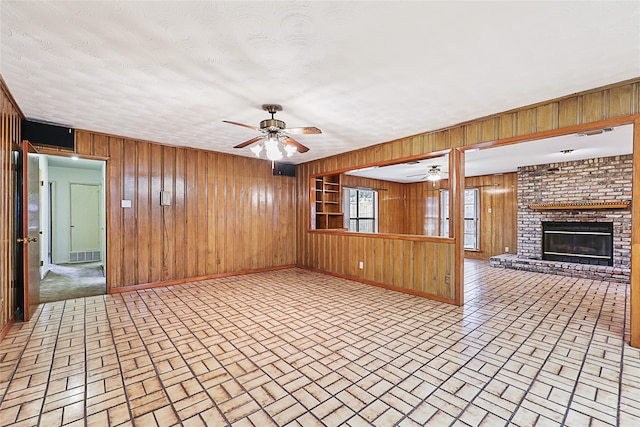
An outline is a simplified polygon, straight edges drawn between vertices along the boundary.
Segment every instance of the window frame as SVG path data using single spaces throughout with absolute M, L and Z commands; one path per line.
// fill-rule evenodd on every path
M 361 233 L 378 233 L 378 219 L 379 215 L 378 210 L 378 191 L 374 189 L 364 188 L 358 188 L 344 187 L 343 206 L 344 222 L 344 226 L 348 232 Z M 368 217 L 360 216 L 360 199 L 359 194 L 362 192 L 372 193 L 373 197 L 373 217 Z M 356 203 L 357 217 L 351 217 L 351 193 L 355 191 L 357 201 Z M 360 231 L 360 221 L 373 221 L 373 231 Z M 355 219 L 356 223 L 356 230 L 352 229 L 351 224 Z
M 463 213 L 465 214 L 463 218 L 463 231 L 462 240 L 464 250 L 475 251 L 480 251 L 480 195 L 477 187 L 464 188 L 465 198 L 464 197 L 465 202 L 463 206 Z M 440 190 L 440 231 L 441 237 L 449 237 L 449 223 L 450 219 L 449 214 L 450 199 L 449 198 L 450 192 L 447 188 Z M 470 204 L 466 203 L 466 195 L 468 191 L 473 192 L 474 203 L 473 201 L 474 213 L 474 217 L 467 217 L 466 214 L 467 208 Z M 473 239 L 475 244 L 473 247 L 469 247 L 465 244 L 467 235 L 473 235 Z M 473 233 L 467 232 L 467 221 L 473 221 L 475 228 Z

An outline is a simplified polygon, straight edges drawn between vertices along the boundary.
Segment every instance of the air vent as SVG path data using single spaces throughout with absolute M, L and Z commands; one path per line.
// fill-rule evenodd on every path
M 101 251 L 75 251 L 73 252 L 69 252 L 69 263 L 79 263 L 88 262 L 101 261 Z

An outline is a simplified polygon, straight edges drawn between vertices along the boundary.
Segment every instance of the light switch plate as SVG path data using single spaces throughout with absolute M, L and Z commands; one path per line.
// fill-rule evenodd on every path
M 171 203 L 171 192 L 167 191 L 161 191 L 160 194 L 160 205 L 163 206 L 169 206 Z

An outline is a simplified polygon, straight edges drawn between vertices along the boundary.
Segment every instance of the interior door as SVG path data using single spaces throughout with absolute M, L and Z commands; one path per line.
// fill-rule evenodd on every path
M 16 253 L 22 274 L 23 303 L 24 321 L 30 320 L 40 301 L 40 275 L 39 271 L 40 265 L 40 256 L 39 237 L 40 233 L 39 214 L 39 159 L 29 141 L 23 141 L 21 149 L 18 153 L 17 167 L 21 172 L 21 179 L 18 188 L 20 205 L 18 211 L 18 217 L 20 233 L 16 240 L 21 250 Z
M 99 251 L 101 246 L 100 207 L 100 186 L 91 184 L 70 184 L 70 232 L 71 236 L 70 241 L 70 251 Z

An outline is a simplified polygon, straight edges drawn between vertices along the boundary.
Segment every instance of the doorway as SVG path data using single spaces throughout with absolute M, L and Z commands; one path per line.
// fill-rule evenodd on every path
M 47 188 L 41 195 L 41 214 L 47 216 L 40 221 L 47 226 L 42 230 L 43 244 L 40 296 L 40 302 L 50 302 L 106 294 L 106 237 L 105 182 L 106 162 L 99 160 L 77 159 L 43 154 L 40 165 L 42 181 L 49 184 L 40 188 Z

